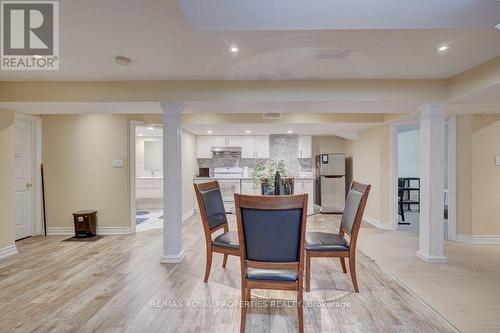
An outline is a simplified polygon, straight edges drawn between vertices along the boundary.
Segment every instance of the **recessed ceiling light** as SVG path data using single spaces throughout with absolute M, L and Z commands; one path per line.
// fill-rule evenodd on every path
M 130 64 L 131 63 L 131 59 L 127 57 L 123 56 L 115 56 L 115 62 L 120 65 L 124 65 L 125 66 Z
M 155 127 L 152 126 L 148 127 L 148 130 L 154 130 L 154 128 Z
M 444 45 L 439 46 L 437 49 L 438 52 L 442 53 L 448 50 L 450 46 L 446 44 L 442 44 Z
M 251 130 L 246 130 L 245 132 L 246 134 L 250 134 L 251 132 Z
M 287 133 L 291 134 L 292 132 L 293 134 L 293 130 L 288 130 Z
M 143 134 L 140 134 L 137 136 L 142 137 L 143 137 Z
M 212 134 L 214 132 L 211 130 L 207 130 L 208 135 L 209 134 Z
M 235 46 L 231 46 L 233 47 L 230 47 L 230 52 L 234 54 L 239 52 L 239 48 Z

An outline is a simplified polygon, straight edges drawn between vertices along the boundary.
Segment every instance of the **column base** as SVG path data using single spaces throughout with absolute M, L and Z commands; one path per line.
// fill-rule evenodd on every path
M 427 255 L 421 251 L 419 249 L 416 253 L 416 256 L 422 260 L 426 262 L 433 263 L 446 263 L 447 261 L 447 257 L 445 256 L 431 256 Z
M 184 257 L 184 250 L 181 250 L 181 252 L 175 255 L 163 255 L 161 258 L 160 263 L 165 264 L 174 263 L 176 264 L 181 262 Z

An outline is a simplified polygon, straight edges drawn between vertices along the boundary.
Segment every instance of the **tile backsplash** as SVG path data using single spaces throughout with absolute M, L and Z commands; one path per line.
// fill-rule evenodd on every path
M 277 164 L 282 159 L 285 163 L 287 174 L 291 176 L 298 176 L 302 172 L 308 172 L 312 171 L 313 165 L 313 160 L 310 158 L 297 158 L 298 146 L 298 135 L 270 135 L 270 159 L 249 159 L 225 156 L 221 156 L 210 159 L 197 159 L 200 168 L 205 167 L 211 168 L 222 167 L 247 167 L 252 170 L 259 162 L 273 161 Z

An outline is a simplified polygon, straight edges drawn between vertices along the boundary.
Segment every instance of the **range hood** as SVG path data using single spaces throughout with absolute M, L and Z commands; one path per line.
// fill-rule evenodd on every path
M 212 156 L 224 156 L 241 157 L 242 147 L 231 147 L 221 146 L 219 147 L 213 147 L 211 148 L 212 154 Z

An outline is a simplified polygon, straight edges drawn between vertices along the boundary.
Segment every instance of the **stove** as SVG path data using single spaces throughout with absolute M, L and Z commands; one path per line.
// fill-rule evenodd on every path
M 219 168 L 214 168 L 212 173 L 213 177 L 218 179 L 222 178 L 229 179 L 241 179 L 243 174 L 243 169 L 240 167 L 221 167 Z

